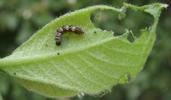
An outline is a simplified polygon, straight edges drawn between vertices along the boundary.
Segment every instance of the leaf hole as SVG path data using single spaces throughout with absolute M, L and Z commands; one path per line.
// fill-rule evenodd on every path
M 148 31 L 148 30 L 152 25 L 154 21 L 154 18 L 150 14 L 140 11 L 128 9 L 126 13 L 126 17 L 124 18 L 122 22 L 122 26 L 129 30 L 131 30 L 131 34 L 129 34 L 130 36 L 128 36 L 128 41 L 129 39 L 131 43 L 132 40 L 131 37 L 133 38 L 132 36 L 139 37 L 144 29 Z
M 135 41 L 135 37 L 133 33 L 132 32 L 128 33 L 128 34 L 127 38 L 129 42 L 134 42 Z
M 152 25 L 154 20 L 152 16 L 149 14 L 144 12 L 131 10 L 132 9 L 127 9 L 126 14 L 126 16 L 121 15 L 121 13 L 116 12 L 109 10 L 102 10 L 104 11 L 99 10 L 95 11 L 91 16 L 91 20 L 95 26 L 101 28 L 103 30 L 111 31 L 111 29 L 114 33 L 114 37 L 115 36 L 121 35 L 126 32 L 126 30 L 131 30 L 135 37 L 139 37 L 141 33 L 141 30 L 146 29 L 147 29 Z M 132 38 L 131 35 L 128 38 L 129 41 L 132 42 L 134 41 L 133 36 Z
M 120 25 L 116 23 L 120 23 L 120 20 L 118 18 L 119 13 L 111 11 L 112 10 L 108 10 L 100 11 L 102 10 L 98 10 L 94 12 L 91 16 L 91 20 L 95 26 L 101 28 L 103 30 L 112 31 L 110 30 L 114 31 L 115 35 L 122 35 L 120 34 L 124 33 L 124 28 L 121 26 L 117 26 Z

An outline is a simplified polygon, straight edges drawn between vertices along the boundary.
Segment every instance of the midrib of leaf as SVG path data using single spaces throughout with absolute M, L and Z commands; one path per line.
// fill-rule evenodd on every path
M 105 39 L 103 40 L 99 42 L 99 41 L 90 45 L 85 46 L 80 48 L 80 47 L 78 48 L 65 50 L 61 51 L 63 50 L 61 50 L 57 52 L 46 55 L 41 55 L 29 57 L 29 56 L 18 58 L 14 57 L 11 57 L 5 59 L 1 59 L 0 62 L 0 66 L 6 66 L 11 65 L 9 66 L 14 65 L 16 64 L 17 66 L 17 62 L 21 64 L 22 63 L 20 62 L 25 63 L 33 62 L 33 60 L 37 62 L 41 61 L 40 62 L 44 60 L 48 60 L 56 58 L 61 58 L 59 57 L 64 56 L 68 54 L 77 53 L 77 52 L 86 50 L 90 48 L 95 48 L 97 46 L 101 45 L 106 42 L 110 42 L 112 40 L 116 38 L 112 37 L 109 37 L 111 38 Z M 62 51 L 62 54 L 57 56 L 56 56 L 58 52 L 61 52 Z M 7 61 L 5 60 L 7 59 Z

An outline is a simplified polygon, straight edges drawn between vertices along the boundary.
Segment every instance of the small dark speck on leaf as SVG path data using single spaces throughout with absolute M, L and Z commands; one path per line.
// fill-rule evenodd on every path
M 13 74 L 16 75 L 15 71 Z
M 60 55 L 59 51 L 57 54 L 58 55 Z
M 94 35 L 95 34 L 98 32 L 94 31 Z

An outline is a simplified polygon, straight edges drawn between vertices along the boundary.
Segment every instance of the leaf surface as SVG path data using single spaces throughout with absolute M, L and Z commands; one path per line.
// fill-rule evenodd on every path
M 155 32 L 158 21 L 159 16 L 162 8 L 166 7 L 166 5 L 157 3 L 157 4 L 148 5 L 140 7 L 128 4 L 124 4 L 123 8 L 117 9 L 113 7 L 102 5 L 94 6 L 68 13 L 54 20 L 46 25 L 32 36 L 32 37 L 15 50 L 11 55 L 4 58 L 0 60 L 0 69 L 6 72 L 10 75 L 14 77 L 19 83 L 28 89 L 44 95 L 52 97 L 63 96 L 73 96 L 81 93 L 92 94 L 90 95 L 98 94 L 104 91 L 109 91 L 114 85 L 122 83 L 127 83 L 131 79 L 135 79 L 136 75 L 140 72 L 153 46 L 156 36 Z M 98 10 L 111 10 L 115 13 L 123 15 L 125 14 L 125 9 L 131 9 L 151 14 L 154 18 L 154 22 L 151 27 L 142 31 L 140 37 L 135 38 L 134 42 L 130 42 L 127 37 L 131 32 L 127 31 L 123 34 L 119 36 L 113 36 L 113 31 L 106 31 L 96 27 L 94 25 L 90 19 L 92 13 Z M 57 29 L 64 25 L 73 25 L 78 26 L 83 29 L 84 33 L 83 35 L 77 35 L 73 33 L 64 34 L 62 37 L 62 43 L 60 46 L 56 46 L 55 41 L 55 33 Z

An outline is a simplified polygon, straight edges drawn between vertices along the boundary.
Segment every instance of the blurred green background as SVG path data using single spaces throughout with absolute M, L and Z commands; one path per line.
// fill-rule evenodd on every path
M 6 74 L 0 71 L 0 93 L 4 100 L 171 100 L 171 32 L 171 7 L 166 8 L 161 15 L 157 31 L 157 40 L 144 68 L 135 80 L 128 84 L 124 85 L 118 85 L 112 88 L 112 92 L 103 95 L 91 96 L 86 95 L 84 96 L 77 96 L 70 98 L 60 98 L 54 99 L 45 97 L 29 91 L 22 87 L 18 84 L 10 77 Z M 117 7 L 121 7 L 123 2 L 126 2 L 138 5 L 143 5 L 158 2 L 166 3 L 171 5 L 171 0 L 0 0 L 0 57 L 4 57 L 8 55 L 17 47 L 22 43 L 28 39 L 31 35 L 43 26 L 55 18 L 68 12 L 78 9 L 93 5 L 102 4 L 110 5 Z M 93 20 L 94 20 L 99 27 L 109 30 L 113 30 L 120 34 L 124 29 L 124 27 L 128 27 L 138 33 L 139 28 L 144 28 L 152 23 L 152 19 L 147 15 L 136 14 L 132 11 L 129 12 L 131 13 L 123 23 L 115 19 L 116 16 L 110 13 L 106 14 L 97 13 Z

